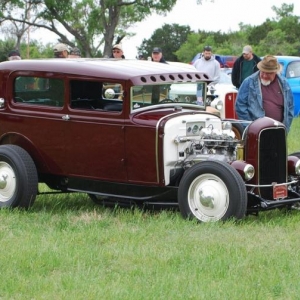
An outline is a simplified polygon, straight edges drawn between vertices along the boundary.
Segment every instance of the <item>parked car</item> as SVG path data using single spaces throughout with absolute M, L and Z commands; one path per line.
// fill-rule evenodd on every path
M 221 68 L 232 68 L 234 63 L 237 58 L 237 56 L 231 56 L 225 55 L 213 54 L 213 55 L 215 58 L 220 64 Z M 197 53 L 192 60 L 191 63 L 192 64 L 198 59 L 202 56 L 202 53 Z
M 290 56 L 276 56 L 278 60 L 278 61 L 282 66 L 282 75 L 286 77 L 291 87 L 294 97 L 294 105 L 295 103 L 294 113 L 295 117 L 300 115 L 300 57 Z
M 210 84 L 208 88 L 207 98 L 207 104 L 214 107 L 220 111 L 220 115 L 222 119 L 238 119 L 237 115 L 236 115 L 234 106 L 237 94 L 238 91 L 231 81 L 231 76 L 227 74 L 226 69 L 220 69 L 222 70 L 220 74 L 220 79 L 219 83 L 215 84 Z
M 261 118 L 248 125 L 241 139 L 237 139 L 233 131 L 231 122 L 223 120 L 215 114 L 206 111 L 205 103 L 197 105 L 181 99 L 176 100 L 169 97 L 169 89 L 178 85 L 193 84 L 197 95 L 204 98 L 209 80 L 206 75 L 191 68 L 139 60 L 97 59 L 49 59 L 45 60 L 27 60 L 1 62 L 0 70 L 0 207 L 18 207 L 27 208 L 34 204 L 38 190 L 38 183 L 46 183 L 53 191 L 87 193 L 93 201 L 98 202 L 103 196 L 154 205 L 161 204 L 178 206 L 183 217 L 204 222 L 224 220 L 231 218 L 241 219 L 247 214 L 282 207 L 292 207 L 299 202 L 300 196 L 299 178 L 300 174 L 300 160 L 297 154 L 290 156 L 286 153 L 286 130 L 284 125 L 269 118 Z M 18 81 L 31 83 L 19 85 Z
M 224 63 L 225 61 L 224 67 L 229 68 L 233 68 L 234 63 L 238 57 L 236 56 L 224 55 Z
M 206 105 L 214 108 L 218 111 L 220 116 L 223 120 L 228 119 L 238 119 L 238 118 L 235 112 L 235 102 L 237 95 L 237 91 L 236 87 L 232 84 L 230 75 L 227 74 L 227 69 L 223 68 L 221 70 L 219 83 L 215 84 L 209 84 L 207 88 L 206 99 Z M 191 83 L 192 84 L 178 85 L 171 86 L 169 94 L 170 98 L 177 100 L 178 99 L 185 100 L 192 103 L 197 103 L 197 98 L 195 86 Z M 243 127 L 238 122 L 231 120 L 231 121 L 236 123 L 236 125 L 233 129 L 240 138 L 243 131 Z

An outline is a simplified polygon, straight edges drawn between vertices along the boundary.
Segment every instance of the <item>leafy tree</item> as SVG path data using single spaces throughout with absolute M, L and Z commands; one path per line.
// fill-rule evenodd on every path
M 110 55 L 112 45 L 119 42 L 126 36 L 133 35 L 128 31 L 131 25 L 142 20 L 149 15 L 155 12 L 160 14 L 164 14 L 172 9 L 177 0 L 133 0 L 129 1 L 119 0 L 100 0 L 102 1 L 91 0 L 2 0 L 0 4 L 0 22 L 9 21 L 29 25 L 33 27 L 46 29 L 53 32 L 58 36 L 58 40 L 72 46 L 78 46 L 86 57 L 94 56 L 102 53 L 100 50 L 104 45 L 103 55 Z M 31 19 L 24 19 L 24 10 L 28 5 L 31 9 L 30 13 Z
M 29 46 L 26 42 L 21 42 L 19 47 L 18 49 L 20 52 L 22 59 L 26 59 L 27 58 L 27 54 L 28 52 L 30 58 L 48 58 L 53 56 L 53 52 L 52 45 L 50 44 L 44 45 L 36 41 L 32 40 L 31 42 L 30 40 Z M 8 53 L 12 50 L 16 49 L 15 44 L 15 40 L 11 38 L 3 41 L 0 40 L 0 62 L 5 61 L 8 59 Z
M 153 34 L 148 41 L 144 39 L 141 46 L 138 50 L 145 56 L 151 56 L 152 49 L 155 47 L 160 47 L 163 51 L 163 55 L 166 60 L 174 61 L 178 61 L 177 57 L 176 52 L 186 40 L 188 35 L 192 32 L 189 26 L 181 26 L 177 24 L 167 25 L 169 24 L 164 24 L 162 28 L 155 30 Z
M 220 46 L 224 44 L 227 40 L 229 35 L 220 32 L 220 31 L 216 32 L 212 32 L 198 31 L 198 33 L 190 33 L 186 40 L 176 53 L 179 60 L 184 62 L 189 63 L 192 59 L 197 53 L 202 53 L 204 46 L 208 45 L 212 47 L 214 53 L 219 53 Z M 230 54 L 233 52 L 229 49 L 224 49 L 222 54 Z
M 248 40 L 247 44 L 254 45 L 258 43 L 258 41 L 262 40 L 267 36 L 268 32 L 272 31 L 272 30 L 276 29 L 276 22 L 275 22 L 268 19 L 265 22 L 260 25 L 252 27 L 251 27 L 250 31 L 247 36 L 247 40 Z
M 288 17 L 292 16 L 294 9 L 294 4 L 287 4 L 283 3 L 281 6 L 281 7 L 272 6 L 271 8 L 276 14 L 276 18 L 277 20 Z
M 208 32 L 198 31 L 198 33 L 193 32 L 188 36 L 186 41 L 182 45 L 176 52 L 176 54 L 179 60 L 188 63 L 195 54 L 202 51 L 204 44 L 209 44 L 213 49 L 213 53 L 232 55 L 240 55 L 243 48 L 246 44 L 250 44 L 257 55 L 262 56 L 268 54 L 276 54 L 281 53 L 285 55 L 300 55 L 300 43 L 299 36 L 300 28 L 299 17 L 292 14 L 294 6 L 292 5 L 282 4 L 280 8 L 272 7 L 272 8 L 276 13 L 276 18 L 272 20 L 268 19 L 262 24 L 258 26 L 253 26 L 241 23 L 239 25 L 240 29 L 235 32 L 224 33 L 216 32 Z
M 28 3 L 24 3 L 23 10 L 21 11 L 21 15 L 24 20 L 24 22 L 21 23 L 14 20 L 12 20 L 9 22 L 4 18 L 0 18 L 1 32 L 9 36 L 10 36 L 11 40 L 14 36 L 16 37 L 16 41 L 14 47 L 11 48 L 20 50 L 21 41 L 24 36 L 28 31 L 30 27 L 26 22 L 27 21 L 29 21 L 30 17 L 30 12 L 32 8 L 32 4 L 33 3 L 29 2 Z M 12 6 L 6 3 L 8 1 L 4 1 L 6 6 L 10 10 Z M 0 15 L 2 17 L 1 12 Z

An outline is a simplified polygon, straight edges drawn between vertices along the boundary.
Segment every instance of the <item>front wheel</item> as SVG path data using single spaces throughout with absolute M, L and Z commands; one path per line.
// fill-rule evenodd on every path
M 245 216 L 247 205 L 247 192 L 244 182 L 238 172 L 227 163 L 219 161 L 205 161 L 196 164 L 185 172 L 179 185 L 178 194 L 178 200 L 180 212 L 184 218 L 194 218 L 201 222 L 206 222 L 224 220 L 231 218 L 240 219 Z
M 0 207 L 18 207 L 28 209 L 34 202 L 36 197 L 38 185 L 38 177 L 35 165 L 31 157 L 25 150 L 18 146 L 12 145 L 4 145 L 0 147 Z

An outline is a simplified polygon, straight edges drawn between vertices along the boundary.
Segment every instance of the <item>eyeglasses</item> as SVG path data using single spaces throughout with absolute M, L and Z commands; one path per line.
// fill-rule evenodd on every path
M 260 72 L 261 76 L 266 77 L 271 77 L 277 74 L 277 71 L 271 72 L 265 72 L 260 70 Z

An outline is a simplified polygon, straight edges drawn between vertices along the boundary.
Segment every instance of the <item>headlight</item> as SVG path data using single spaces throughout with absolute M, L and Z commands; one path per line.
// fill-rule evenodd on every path
M 295 167 L 295 171 L 297 175 L 300 175 L 300 160 L 297 161 L 299 162 L 297 162 Z
M 223 102 L 220 100 L 219 100 L 216 105 L 215 108 L 217 108 L 220 112 L 223 108 Z
M 294 156 L 288 156 L 288 174 L 291 175 L 300 175 L 300 159 L 298 157 Z
M 253 165 L 249 164 L 244 161 L 240 160 L 236 160 L 231 163 L 231 167 L 232 165 L 239 173 L 245 181 L 249 181 L 250 180 L 254 177 L 255 173 L 255 169 L 254 169 Z
M 247 181 L 253 178 L 255 174 L 255 172 L 254 168 L 251 164 L 247 164 L 244 169 L 245 179 Z

